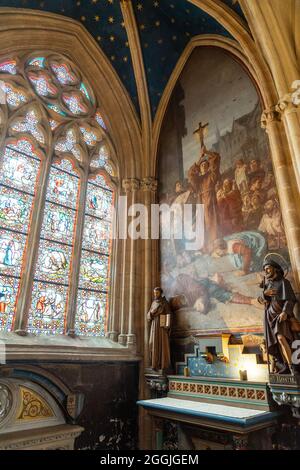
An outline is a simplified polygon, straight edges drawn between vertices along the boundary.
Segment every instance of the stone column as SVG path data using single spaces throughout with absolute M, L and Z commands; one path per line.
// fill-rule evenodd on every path
M 119 239 L 118 208 L 118 203 L 119 189 L 116 187 L 114 196 L 115 200 L 114 205 L 114 217 L 112 223 L 113 227 L 111 252 L 110 273 L 110 302 L 106 337 L 115 342 L 118 342 L 120 315 L 120 283 L 121 279 L 120 272 L 120 261 L 122 254 L 122 240 Z
M 138 240 L 135 240 L 132 238 L 129 239 L 130 249 L 130 263 L 129 286 L 129 305 L 128 322 L 127 345 L 131 346 L 135 345 L 136 341 L 135 326 L 134 322 L 136 313 L 135 310 L 137 306 L 135 302 L 136 295 L 141 288 L 141 284 L 138 279 L 136 275 L 137 245 Z M 130 180 L 130 197 L 128 201 L 129 204 L 132 205 L 136 204 L 137 200 L 136 196 L 138 190 L 140 186 L 140 181 L 134 178 Z
M 132 282 L 132 275 L 134 279 L 135 268 L 134 267 L 135 256 L 132 250 L 135 242 L 128 237 L 128 214 L 126 213 L 125 218 L 127 229 L 126 238 L 122 242 L 123 248 L 121 257 L 122 271 L 122 281 L 121 304 L 120 331 L 118 338 L 118 342 L 123 345 L 127 345 L 128 340 L 131 345 L 135 343 L 135 337 L 133 333 L 134 302 L 131 298 L 134 294 L 134 286 Z M 125 192 L 125 195 L 127 199 L 127 205 L 126 212 L 131 205 L 133 200 L 135 200 L 135 194 L 139 186 L 139 180 L 132 178 L 127 178 L 122 181 L 122 187 Z M 129 326 L 131 330 L 129 338 L 128 339 Z
M 281 115 L 278 111 L 276 106 L 265 110 L 262 115 L 262 127 L 266 129 L 269 139 L 271 150 L 273 165 L 281 207 L 291 260 L 294 276 L 299 289 L 300 284 L 300 223 L 299 200 L 299 191 L 285 135 L 283 126 L 281 120 Z
M 282 98 L 279 101 L 275 109 L 281 114 L 282 120 L 284 124 L 285 129 L 291 151 L 293 162 L 294 169 L 297 179 L 298 187 L 300 187 L 300 75 L 297 89 L 292 93 L 287 94 Z
M 146 319 L 146 314 L 151 304 L 152 292 L 155 285 L 158 281 L 158 266 L 157 262 L 158 252 L 158 240 L 151 240 L 151 208 L 152 204 L 156 203 L 156 195 L 158 183 L 156 179 L 152 177 L 146 177 L 141 182 L 141 189 L 144 193 L 144 203 L 148 211 L 148 222 L 149 238 L 145 240 L 144 247 L 145 250 L 144 255 L 145 266 L 144 271 L 144 310 L 143 314 L 144 322 L 144 367 L 149 367 L 149 350 L 148 346 L 149 336 L 149 330 L 148 323 Z
M 75 333 L 76 306 L 78 290 L 81 255 L 82 240 L 83 236 L 85 212 L 86 199 L 88 180 L 88 166 L 82 175 L 81 174 L 80 189 L 77 216 L 73 249 L 74 254 L 72 258 L 71 275 L 70 279 L 68 308 L 67 313 L 66 332 L 69 336 L 74 337 Z
M 52 162 L 50 158 L 47 158 L 40 163 L 40 179 L 35 196 L 30 229 L 27 240 L 27 247 L 23 264 L 26 268 L 20 282 L 19 291 L 23 293 L 18 298 L 13 330 L 18 334 L 22 336 L 27 334 L 26 330 L 31 299 L 34 273 L 39 246 L 40 234 L 43 220 L 47 186 Z

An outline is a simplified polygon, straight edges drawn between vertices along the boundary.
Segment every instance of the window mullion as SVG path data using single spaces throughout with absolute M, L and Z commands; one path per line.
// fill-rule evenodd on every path
M 13 330 L 20 335 L 25 335 L 31 298 L 36 259 L 38 254 L 40 235 L 43 219 L 47 188 L 51 165 L 51 158 L 49 157 L 41 162 L 40 169 L 40 175 L 35 196 L 30 227 L 27 240 L 27 246 L 23 261 L 23 267 L 18 296 Z
M 79 199 L 75 232 L 74 242 L 72 254 L 72 265 L 70 277 L 70 281 L 67 312 L 66 317 L 66 331 L 69 336 L 75 336 L 75 327 L 76 307 L 79 279 L 81 255 L 81 251 L 83 235 L 85 212 L 85 206 L 88 181 L 88 167 L 81 179 Z

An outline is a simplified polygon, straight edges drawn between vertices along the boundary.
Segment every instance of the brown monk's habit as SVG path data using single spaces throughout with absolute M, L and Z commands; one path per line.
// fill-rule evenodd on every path
M 163 369 L 168 369 L 171 363 L 170 358 L 169 333 L 170 323 L 170 314 L 171 312 L 169 304 L 165 297 L 160 297 L 162 298 L 153 301 L 147 316 L 148 321 L 151 321 L 149 344 L 150 353 L 151 367 L 156 370 Z

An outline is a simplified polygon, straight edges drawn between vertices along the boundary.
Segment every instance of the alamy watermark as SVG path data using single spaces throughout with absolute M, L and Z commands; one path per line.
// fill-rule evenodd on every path
M 129 237 L 134 240 L 142 239 L 183 240 L 185 250 L 202 250 L 204 243 L 204 204 L 152 204 L 150 210 L 143 204 L 135 204 L 128 206 L 127 196 L 120 196 L 118 199 L 118 204 L 112 208 L 113 214 L 113 223 L 112 238 L 117 239 L 125 239 Z

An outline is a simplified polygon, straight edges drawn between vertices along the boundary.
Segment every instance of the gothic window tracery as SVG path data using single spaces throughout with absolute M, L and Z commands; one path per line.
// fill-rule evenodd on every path
M 61 54 L 46 53 L 0 58 L 0 133 L 0 330 L 10 331 L 14 329 L 16 317 L 25 318 L 26 331 L 36 334 L 67 334 L 66 328 L 72 316 L 77 335 L 104 336 L 108 309 L 112 214 L 114 199 L 116 168 L 107 128 L 92 89 L 75 64 Z M 21 299 L 30 297 L 26 311 L 21 309 Z M 73 282 L 78 284 L 78 289 L 70 289 Z M 70 304 L 77 305 L 71 311 Z

